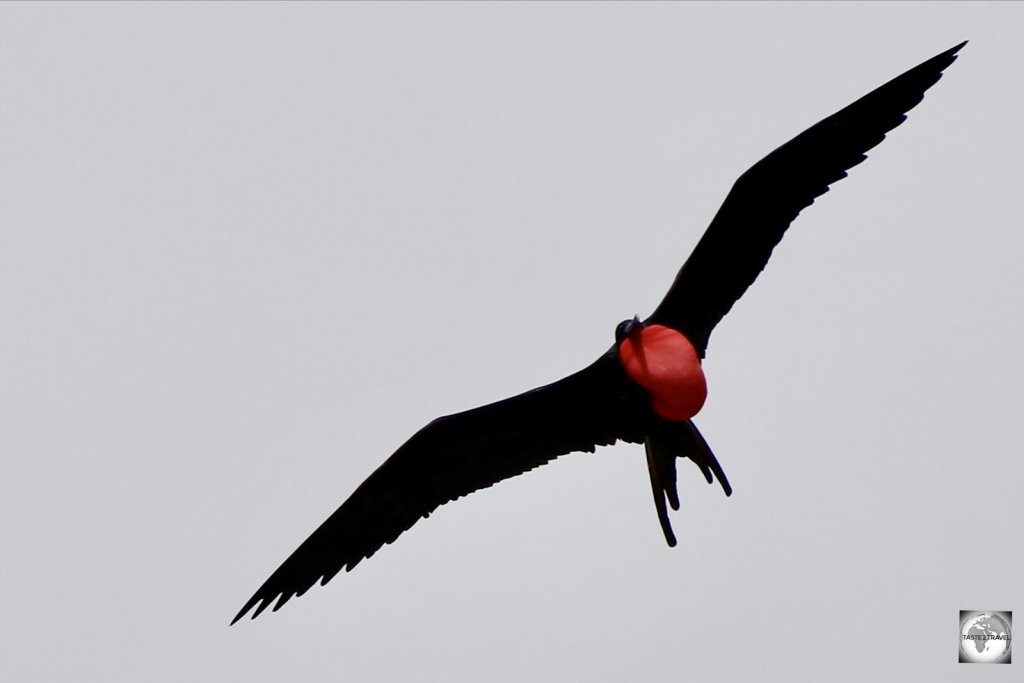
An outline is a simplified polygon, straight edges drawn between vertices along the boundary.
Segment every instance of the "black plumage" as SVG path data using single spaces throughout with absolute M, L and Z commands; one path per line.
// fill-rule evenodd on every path
M 675 458 L 690 457 L 711 484 L 717 477 L 727 495 L 732 491 L 717 460 L 691 420 L 665 420 L 652 409 L 647 392 L 630 378 L 620 362 L 617 343 L 585 369 L 551 384 L 499 402 L 434 420 L 415 434 L 359 486 L 349 498 L 268 579 L 235 616 L 234 623 L 256 606 L 253 618 L 273 604 L 275 610 L 316 583 L 326 583 L 344 568 L 348 571 L 443 504 L 544 464 L 561 455 L 622 441 L 644 443 L 659 521 L 669 545 L 675 545 L 666 507 L 677 509 Z M 917 66 L 818 123 L 769 154 L 741 175 L 654 313 L 640 325 L 662 325 L 682 332 L 702 359 L 712 330 L 761 272 L 792 220 L 858 163 L 899 124 L 953 61 L 966 41 Z M 620 323 L 619 337 L 632 321 Z

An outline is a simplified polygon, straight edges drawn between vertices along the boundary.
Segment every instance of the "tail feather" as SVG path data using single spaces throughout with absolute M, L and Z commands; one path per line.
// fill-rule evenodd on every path
M 708 483 L 712 485 L 714 478 L 718 480 L 726 496 L 731 496 L 732 488 L 720 464 L 714 454 L 694 423 L 690 420 L 685 423 L 688 445 L 685 453 L 681 453 L 679 457 L 688 457 L 702 470 Z
M 666 504 L 666 497 L 674 510 L 678 510 L 679 502 L 676 484 L 676 476 L 675 455 L 665 450 L 659 443 L 649 437 L 644 441 L 651 484 L 658 518 L 667 542 L 670 547 L 675 547 L 677 543 L 668 515 Z
M 669 519 L 667 506 L 678 511 L 680 504 L 677 487 L 676 458 L 689 458 L 696 464 L 709 484 L 718 480 L 726 496 L 731 496 L 732 488 L 717 459 L 693 422 L 689 421 L 683 422 L 665 423 L 658 432 L 647 437 L 644 442 L 652 490 L 659 522 L 669 546 L 674 547 L 678 544 Z

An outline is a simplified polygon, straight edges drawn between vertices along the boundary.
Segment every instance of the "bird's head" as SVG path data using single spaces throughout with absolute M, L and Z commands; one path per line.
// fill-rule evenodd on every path
M 616 329 L 615 333 L 616 345 L 620 344 L 632 334 L 644 328 L 644 323 L 635 315 L 632 319 L 625 320 L 619 323 Z

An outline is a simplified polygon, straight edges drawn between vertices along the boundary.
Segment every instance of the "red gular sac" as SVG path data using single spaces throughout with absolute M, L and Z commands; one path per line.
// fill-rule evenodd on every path
M 620 362 L 631 379 L 648 391 L 651 398 L 652 407 L 659 416 L 669 421 L 681 421 L 689 419 L 698 413 L 705 401 L 707 394 L 706 382 L 697 352 L 686 336 L 676 330 L 665 326 L 655 324 L 644 327 L 637 326 L 621 343 L 618 350 Z

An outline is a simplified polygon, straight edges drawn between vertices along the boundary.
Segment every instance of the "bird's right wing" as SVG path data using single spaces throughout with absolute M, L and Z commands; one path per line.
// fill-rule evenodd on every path
M 575 451 L 594 451 L 597 445 L 609 445 L 620 439 L 635 442 L 642 440 L 645 400 L 638 400 L 639 388 L 629 382 L 615 355 L 609 352 L 587 368 L 556 382 L 509 399 L 432 421 L 408 440 L 355 490 L 353 494 L 272 574 L 235 617 L 235 623 L 258 603 L 253 619 L 277 599 L 274 611 L 294 596 L 302 594 L 318 581 L 325 584 L 343 568 L 349 570 L 445 503 L 547 463 L 558 456 Z
M 792 220 L 835 182 L 847 176 L 847 170 L 865 160 L 866 152 L 884 140 L 886 133 L 905 121 L 906 113 L 922 100 L 925 91 L 939 80 L 944 69 L 951 65 L 966 41 L 909 70 L 797 136 L 755 164 L 737 180 L 714 219 L 683 266 L 671 288 L 647 322 L 670 326 L 685 333 L 703 358 L 711 331 L 761 272 Z

